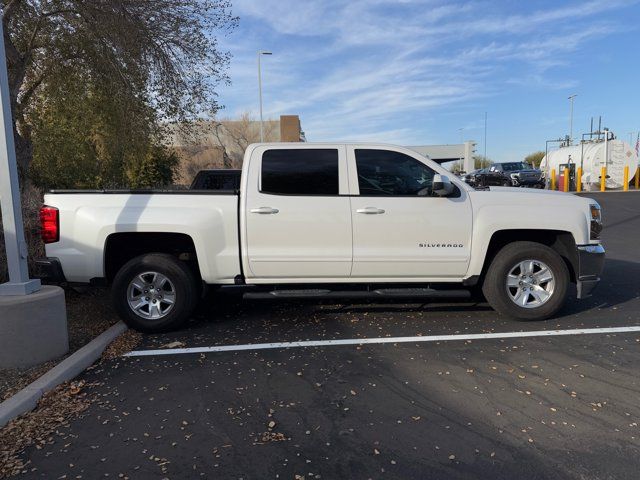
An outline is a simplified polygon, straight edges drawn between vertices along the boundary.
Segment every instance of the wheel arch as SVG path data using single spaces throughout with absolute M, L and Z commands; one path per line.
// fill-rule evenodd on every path
M 132 259 L 141 255 L 155 253 L 162 253 L 171 255 L 185 262 L 200 281 L 201 277 L 198 259 L 194 241 L 189 235 L 181 233 L 153 232 L 117 232 L 109 235 L 105 241 L 104 254 L 104 273 L 107 283 L 111 283 L 122 266 Z
M 493 233 L 489 242 L 485 256 L 480 276 L 480 282 L 483 279 L 489 266 L 497 254 L 504 246 L 517 241 L 529 241 L 539 243 L 548 246 L 558 253 L 566 264 L 569 271 L 571 282 L 576 282 L 576 273 L 578 269 L 578 258 L 575 239 L 572 233 L 568 231 L 558 230 L 503 229 Z

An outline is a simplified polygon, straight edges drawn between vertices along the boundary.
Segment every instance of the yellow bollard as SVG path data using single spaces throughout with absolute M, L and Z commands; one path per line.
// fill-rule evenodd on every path
M 635 188 L 636 190 L 640 189 L 640 168 L 639 166 L 636 170 L 635 175 Z
M 603 192 L 605 191 L 606 185 L 606 167 L 602 166 L 604 167 L 601 167 L 600 188 L 600 191 Z
M 556 174 L 555 169 L 552 169 L 551 172 L 551 190 L 556 190 Z
M 623 191 L 628 191 L 629 183 L 629 167 L 628 165 L 624 167 L 623 180 Z
M 582 177 L 582 168 L 580 167 L 577 168 L 576 177 L 576 192 L 581 192 L 582 190 L 582 185 L 581 181 Z
M 569 168 L 565 168 L 564 171 L 563 191 L 566 192 L 570 191 L 569 190 Z

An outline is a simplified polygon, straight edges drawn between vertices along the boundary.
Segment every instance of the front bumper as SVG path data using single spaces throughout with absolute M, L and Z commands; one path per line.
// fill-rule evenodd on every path
M 522 179 L 517 177 L 515 178 L 512 177 L 511 179 L 514 186 L 531 186 L 544 185 L 544 179 L 540 178 L 522 178 Z
M 38 268 L 38 278 L 46 281 L 50 283 L 65 283 L 66 281 L 59 259 L 54 257 L 38 258 L 35 262 Z
M 577 247 L 578 261 L 576 276 L 577 292 L 578 299 L 588 298 L 597 285 L 600 280 L 600 276 L 604 268 L 605 254 L 605 249 L 601 244 L 594 245 L 583 245 Z

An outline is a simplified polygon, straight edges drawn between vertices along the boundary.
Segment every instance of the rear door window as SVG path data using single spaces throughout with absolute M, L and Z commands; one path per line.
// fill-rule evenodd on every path
M 261 192 L 269 194 L 292 195 L 321 195 L 330 196 L 339 194 L 339 158 L 337 149 L 271 149 L 264 152 L 262 158 L 261 181 Z

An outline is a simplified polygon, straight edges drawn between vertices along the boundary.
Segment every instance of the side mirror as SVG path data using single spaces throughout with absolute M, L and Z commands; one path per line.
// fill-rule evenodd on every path
M 441 197 L 445 197 L 452 193 L 454 189 L 454 187 L 447 176 L 436 174 L 433 176 L 432 190 L 434 194 Z

